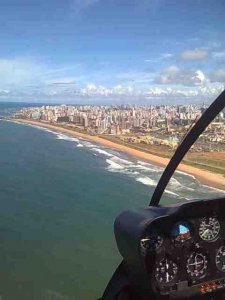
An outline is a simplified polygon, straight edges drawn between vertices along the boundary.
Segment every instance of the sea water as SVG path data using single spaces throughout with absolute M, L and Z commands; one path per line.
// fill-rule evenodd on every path
M 147 206 L 154 188 L 162 173 L 163 169 L 146 162 L 135 159 L 125 154 L 96 144 L 87 140 L 56 132 L 36 126 L 25 125 L 1 120 L 0 125 L 0 294 L 2 300 L 63 299 L 93 300 L 100 297 L 107 283 L 121 259 L 116 248 L 113 231 L 114 218 L 124 209 L 134 209 Z M 170 203 L 223 196 L 224 192 L 200 185 L 194 177 L 178 171 L 171 181 L 163 197 L 163 203 Z M 13 104 L 1 104 L 0 109 L 0 115 L 10 113 L 20 107 Z

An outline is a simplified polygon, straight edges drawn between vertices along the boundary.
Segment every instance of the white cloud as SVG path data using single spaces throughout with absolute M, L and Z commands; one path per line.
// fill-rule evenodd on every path
M 146 63 L 156 63 L 160 61 L 162 61 L 166 59 L 169 59 L 174 57 L 174 55 L 170 53 L 163 53 L 165 54 L 161 54 L 160 56 L 154 58 L 148 59 L 145 60 Z
M 186 88 L 178 88 L 174 87 L 172 88 L 163 88 L 155 87 L 148 90 L 147 95 L 153 97 L 185 97 L 192 98 L 201 97 L 201 99 L 207 97 L 214 97 L 218 95 L 219 93 L 223 91 L 223 86 L 221 85 L 215 84 L 211 84 L 209 85 L 204 87 Z
M 224 83 L 225 85 L 225 70 L 220 69 L 218 70 L 217 70 L 211 74 L 211 81 L 213 82 L 217 82 Z
M 212 53 L 212 57 L 218 59 L 225 59 L 225 51 L 217 51 L 219 52 L 214 52 Z
M 176 101 L 172 103 L 181 103 L 185 101 L 192 103 L 196 101 L 202 101 L 213 100 L 223 89 L 223 85 L 218 83 L 210 83 L 206 86 L 182 87 L 173 86 L 169 87 L 163 86 L 152 86 L 146 89 L 139 89 L 132 86 L 120 84 L 112 87 L 108 86 L 98 85 L 91 83 L 82 88 L 77 88 L 72 85 L 50 85 L 39 87 L 36 90 L 32 89 L 26 89 L 0 90 L 0 100 L 9 99 L 12 101 L 39 101 L 55 102 L 72 103 L 84 101 L 85 103 L 89 102 L 98 103 L 140 103 L 147 104 L 150 100 L 152 104 L 157 102 L 154 101 L 160 101 L 160 103 L 170 103 L 170 101 Z
M 181 59 L 184 60 L 188 61 L 195 60 L 202 60 L 206 59 L 209 55 L 209 52 L 207 50 L 201 49 L 196 49 L 192 50 L 188 50 L 182 53 L 181 55 Z
M 136 90 L 134 87 L 127 85 L 126 86 L 121 84 L 111 87 L 105 87 L 101 85 L 98 86 L 94 84 L 89 84 L 84 88 L 80 89 L 80 94 L 84 96 L 110 96 L 114 97 L 115 96 L 122 96 L 120 95 L 127 96 L 134 96 L 140 94 L 140 91 Z
M 118 72 L 113 78 L 109 75 L 109 81 L 106 77 L 105 71 L 98 77 L 95 72 L 86 74 L 81 68 L 75 66 L 63 66 L 56 68 L 52 68 L 40 63 L 26 59 L 16 58 L 11 60 L 7 59 L 0 59 L 0 100 L 5 99 L 17 101 L 50 101 L 55 102 L 76 101 L 76 99 L 102 99 L 105 101 L 122 99 L 126 102 L 134 102 L 151 97 L 162 98 L 166 101 L 167 97 L 177 97 L 177 100 L 187 97 L 194 99 L 195 98 L 216 96 L 223 87 L 222 83 L 225 79 L 225 71 L 221 70 L 216 71 L 211 75 L 212 82 L 209 81 L 201 70 L 187 70 L 181 69 L 176 66 L 171 66 L 163 70 L 157 77 L 154 73 L 140 72 Z M 87 83 L 94 79 L 93 83 L 87 84 Z M 110 85 L 106 82 L 116 82 Z M 105 82 L 104 84 L 98 84 L 101 82 Z
M 146 59 L 145 62 L 148 63 L 154 63 L 158 61 L 155 59 Z
M 73 3 L 73 7 L 76 12 L 80 12 L 85 9 L 95 4 L 96 4 L 102 0 L 74 0 Z
M 57 75 L 62 75 L 63 72 L 67 72 L 68 70 L 64 68 L 54 69 L 55 68 L 50 68 L 46 65 L 34 60 L 24 59 L 25 58 L 3 59 L 0 58 L 0 86 L 4 85 L 23 86 L 34 84 L 46 83 L 55 77 L 57 81 L 62 79 L 57 79 Z M 62 78 L 60 76 L 58 78 Z
M 35 80 L 37 75 L 39 75 L 42 71 L 40 65 L 32 63 L 31 61 L 22 59 L 0 59 L 0 86 L 11 85 L 17 86 L 20 85 L 25 84 L 29 84 Z
M 147 89 L 141 90 L 128 85 L 122 85 L 122 84 L 111 87 L 107 87 L 100 85 L 96 85 L 92 83 L 83 88 L 75 90 L 74 88 L 61 90 L 59 89 L 54 89 L 49 92 L 48 91 L 48 95 L 57 96 L 74 96 L 75 94 L 79 96 L 91 98 L 91 97 L 98 98 L 107 98 L 111 99 L 118 98 L 122 99 L 123 97 L 132 101 L 137 97 L 145 99 L 150 97 L 151 98 L 162 98 L 171 97 L 175 98 L 184 97 L 192 98 L 201 97 L 201 99 L 207 97 L 214 97 L 220 93 L 223 89 L 223 85 L 219 84 L 211 83 L 206 86 L 186 87 L 169 87 L 161 86 L 163 87 L 155 86 Z
M 0 89 L 9 89 L 13 88 L 16 89 L 21 89 L 28 88 L 32 86 L 39 86 L 55 84 L 70 84 L 75 83 L 80 80 L 82 80 L 81 76 L 67 76 L 61 77 L 65 74 L 73 72 L 74 74 L 79 72 L 76 65 L 63 66 L 60 68 L 51 68 L 44 64 L 34 60 L 22 58 L 6 59 L 0 58 Z
M 195 70 L 197 71 L 179 69 L 177 66 L 171 66 L 161 71 L 161 73 L 154 79 L 154 83 L 158 84 L 169 85 L 167 84 L 174 85 L 197 86 L 199 86 L 205 84 L 207 79 L 203 72 L 200 70 Z
M 0 95 L 5 96 L 9 94 L 10 94 L 11 91 L 9 90 L 4 89 L 0 89 Z
M 162 55 L 162 58 L 166 59 L 174 57 L 172 56 L 174 55 L 170 53 L 166 53 Z

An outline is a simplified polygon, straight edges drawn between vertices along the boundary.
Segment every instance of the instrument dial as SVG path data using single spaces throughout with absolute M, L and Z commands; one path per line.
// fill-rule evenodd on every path
M 142 239 L 141 238 L 140 244 L 143 255 L 144 254 L 149 251 L 152 251 L 157 250 L 162 246 L 163 242 L 163 238 L 159 235 L 155 234 L 152 234 L 148 236 Z
M 158 283 L 163 284 L 168 284 L 172 282 L 175 278 L 178 272 L 178 267 L 176 263 L 169 259 L 165 258 L 161 260 L 156 264 L 155 275 L 155 277 Z
M 175 244 L 184 244 L 187 240 L 191 239 L 191 233 L 189 224 L 186 222 L 178 222 L 173 228 L 171 232 L 172 240 Z
M 205 218 L 201 219 L 199 229 L 199 235 L 202 240 L 210 242 L 213 241 L 218 238 L 220 231 L 220 224 L 217 218 L 213 217 L 208 217 L 210 218 Z
M 200 278 L 204 276 L 208 267 L 208 261 L 206 255 L 202 254 L 204 253 L 193 252 L 189 257 L 187 261 L 187 273 L 193 278 Z
M 225 246 L 220 247 L 217 251 L 216 256 L 216 265 L 219 270 L 223 272 L 225 272 Z

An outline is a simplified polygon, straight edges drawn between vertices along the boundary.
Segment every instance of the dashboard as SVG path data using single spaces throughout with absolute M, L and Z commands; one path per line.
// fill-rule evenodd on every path
M 129 240 L 130 231 L 123 232 L 126 234 L 125 240 L 130 244 L 126 246 L 120 244 L 120 238 L 118 238 L 118 247 L 126 262 L 129 273 L 133 275 L 132 279 L 146 291 L 156 296 L 183 299 L 184 295 L 188 298 L 195 297 L 199 295 L 208 295 L 215 292 L 225 292 L 225 199 L 213 200 L 191 202 L 187 204 L 165 208 L 150 208 L 141 213 L 137 216 L 132 212 L 128 219 L 130 223 L 132 218 L 138 228 L 133 241 Z M 124 252 L 125 247 L 136 247 L 135 242 L 138 242 L 138 247 L 132 255 L 131 250 Z M 123 223 L 127 214 L 123 215 Z M 145 273 L 144 277 L 139 274 Z M 137 264 L 141 265 L 140 269 Z
M 180 292 L 190 287 L 198 288 L 200 293 L 205 294 L 217 289 L 225 287 L 225 265 L 225 219 L 223 219 L 215 212 L 210 212 L 210 215 L 204 217 L 179 220 L 174 223 L 164 226 L 164 222 L 159 221 L 152 225 L 147 232 L 146 236 L 140 240 L 140 248 L 141 254 L 145 259 L 146 265 L 151 277 L 152 284 L 155 290 L 165 294 L 171 292 L 172 294 L 179 290 Z M 152 267 L 151 259 L 154 255 L 155 266 Z

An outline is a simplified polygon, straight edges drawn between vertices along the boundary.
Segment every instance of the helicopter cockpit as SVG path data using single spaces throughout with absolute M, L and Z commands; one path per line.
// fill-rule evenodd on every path
M 194 296 L 210 294 L 214 292 L 221 291 L 225 292 L 225 203 L 224 199 L 215 199 L 217 200 L 196 201 L 176 206 L 149 208 L 140 213 L 132 212 L 125 212 L 120 215 L 115 224 L 116 238 L 118 247 L 121 254 L 125 259 L 129 276 L 137 290 L 148 291 L 150 295 L 164 299 L 164 297 L 183 299 L 184 294 L 186 298 Z M 133 223 L 130 225 L 131 217 Z
M 205 129 L 225 106 L 225 90 L 203 114 L 182 141 L 161 177 L 153 195 L 149 207 L 138 211 L 125 211 L 116 218 L 114 230 L 117 246 L 123 261 L 114 274 L 105 291 L 102 299 L 106 300 L 115 299 L 147 299 L 151 300 L 162 299 L 225 299 L 225 199 L 203 200 L 187 201 L 181 204 L 166 206 L 159 205 L 161 197 L 169 181 L 177 167 L 187 152 Z

